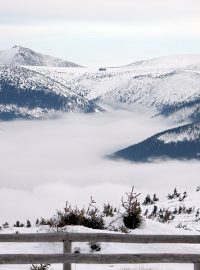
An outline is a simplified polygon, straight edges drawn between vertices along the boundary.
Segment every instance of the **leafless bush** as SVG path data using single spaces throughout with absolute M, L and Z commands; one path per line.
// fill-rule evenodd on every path
M 32 265 L 30 268 L 30 270 L 48 270 L 51 265 L 52 264 L 41 264 L 39 265 Z
M 69 225 L 81 225 L 89 228 L 98 229 L 104 229 L 104 227 L 103 214 L 99 212 L 101 211 L 95 206 L 96 202 L 92 199 L 92 196 L 87 209 L 86 211 L 84 207 L 80 209 L 76 206 L 77 207 L 72 207 L 67 201 L 65 206 L 64 211 L 58 211 L 56 217 L 47 220 L 43 218 L 40 223 L 40 225 L 47 225 L 51 227 L 61 228 L 66 226 Z

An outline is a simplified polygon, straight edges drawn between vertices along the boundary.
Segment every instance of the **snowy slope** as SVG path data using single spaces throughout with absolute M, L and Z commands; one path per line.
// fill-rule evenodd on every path
M 159 135 L 158 134 L 157 139 L 165 143 L 166 144 L 182 142 L 191 141 L 189 142 L 196 141 L 200 141 L 200 124 L 199 122 L 197 123 L 188 125 L 168 131 L 164 132 L 164 134 Z
M 178 198 L 168 199 L 166 194 L 158 195 L 159 201 L 152 205 L 141 205 L 143 216 L 143 222 L 140 228 L 130 231 L 131 234 L 149 234 L 153 235 L 155 234 L 178 235 L 191 234 L 196 235 L 200 234 L 200 220 L 199 215 L 195 214 L 200 210 L 200 191 L 193 190 L 187 193 L 184 200 L 179 200 L 183 194 L 182 192 Z M 195 253 L 199 254 L 200 250 L 199 245 L 191 244 L 134 244 L 100 243 L 101 251 L 94 251 L 94 253 L 102 254 L 135 253 L 172 253 L 172 245 L 176 253 Z M 0 248 L 0 253 L 54 253 L 62 253 L 63 251 L 62 243 L 18 243 L 1 243 Z M 153 269 L 160 269 L 167 270 L 171 269 L 182 270 L 193 270 L 193 265 L 188 264 L 184 265 L 163 264 L 147 265 L 113 265 L 85 265 L 73 264 L 71 269 L 87 270 L 106 270 L 110 269 L 117 270 L 132 269 L 130 270 Z M 0 233 L 42 233 L 55 232 L 55 229 L 48 226 L 42 226 L 40 225 L 29 228 L 18 228 L 10 226 L 9 228 L 1 229 Z M 164 223 L 159 221 L 157 216 L 150 216 L 155 206 L 158 210 L 163 209 L 173 212 L 177 209 L 179 211 L 174 216 L 173 220 Z M 68 226 L 61 229 L 66 232 L 80 232 L 101 233 L 103 230 L 95 230 L 80 226 Z M 88 243 L 72 243 L 72 251 L 78 248 L 81 253 L 91 253 Z M 22 270 L 30 269 L 28 265 L 13 266 L 1 265 L 0 269 L 7 270 L 15 269 Z M 51 265 L 51 270 L 62 270 L 62 264 Z M 191 213 L 180 212 L 180 208 L 186 210 L 192 208 Z M 111 218 L 115 223 L 114 224 L 122 222 L 115 217 Z M 117 233 L 105 230 L 104 230 L 103 233 Z
M 91 100 L 96 100 L 115 107 L 123 104 L 130 105 L 136 104 L 145 107 L 152 108 L 156 113 L 154 114 L 160 114 L 179 122 L 190 119 L 194 120 L 198 120 L 200 116 L 200 56 L 185 57 L 178 57 L 175 62 L 177 61 L 176 66 L 172 64 L 167 57 L 160 60 L 149 60 L 149 65 L 145 64 L 141 70 L 139 63 L 133 67 L 119 68 L 110 68 L 105 72 L 101 72 L 96 69 L 80 69 L 76 70 L 35 68 L 36 70 L 64 84 L 68 84 L 74 91 Z M 163 69 L 157 69 L 158 63 Z
M 26 68 L 43 76 L 48 81 L 52 80 L 58 84 L 62 85 L 62 88 L 69 88 L 77 95 L 88 100 L 111 106 L 114 108 L 124 105 L 129 106 L 135 105 L 152 109 L 153 113 L 152 116 L 157 115 L 161 115 L 169 118 L 177 122 L 182 122 L 186 120 L 196 121 L 200 119 L 200 56 L 188 56 L 166 57 L 136 63 L 128 67 L 114 68 L 109 68 L 105 71 L 100 71 L 96 68 L 81 68 L 77 69 L 60 67 L 28 66 Z M 17 48 L 12 49 L 17 51 Z
M 166 193 L 159 201 L 154 204 L 150 205 L 142 206 L 144 214 L 148 208 L 147 218 L 148 218 L 154 221 L 158 221 L 162 223 L 163 219 L 159 219 L 159 213 L 160 209 L 166 211 L 170 211 L 172 219 L 167 222 L 162 224 L 168 224 L 175 228 L 184 229 L 186 233 L 190 232 L 194 234 L 200 233 L 200 193 L 199 187 L 195 190 L 197 191 L 193 190 L 188 192 L 186 190 L 186 195 L 184 199 L 183 198 L 184 192 L 177 191 L 178 195 L 173 198 L 168 198 Z M 157 207 L 157 215 L 151 215 L 152 212 L 155 206 Z
M 133 253 L 171 253 L 171 245 L 167 244 L 166 245 L 160 244 L 129 244 L 107 243 L 101 243 L 101 251 L 96 254 L 110 254 L 126 253 L 124 254 Z M 192 270 L 193 265 L 187 265 L 158 264 L 150 265 L 146 264 L 140 265 L 132 265 L 123 263 L 123 264 L 100 265 L 84 264 L 72 264 L 72 270 L 107 270 L 111 269 L 116 270 L 148 270 L 152 269 L 160 270 L 158 269 L 169 270 L 175 269 L 178 270 Z M 44 253 L 51 254 L 62 253 L 63 251 L 62 243 L 26 243 L 15 244 L 11 243 L 1 243 L 0 248 L 0 253 Z M 149 232 L 152 234 L 186 234 L 191 233 L 181 229 L 177 229 L 173 226 L 169 224 L 165 225 L 151 220 L 146 220 L 144 223 L 142 228 L 137 230 L 132 233 L 137 234 L 149 234 Z M 33 228 L 12 228 L 1 231 L 1 233 L 14 233 L 17 231 L 21 233 L 38 233 L 51 232 L 53 231 L 43 227 L 35 227 Z M 176 252 L 183 253 L 199 253 L 200 251 L 199 247 L 196 245 L 188 245 L 184 244 L 176 245 L 175 243 Z M 0 269 L 5 270 L 28 270 L 30 266 L 28 265 L 0 265 Z M 88 243 L 73 243 L 72 247 L 73 251 L 77 248 L 80 248 L 81 253 L 89 253 L 91 252 L 89 248 Z M 67 229 L 68 232 L 94 232 L 98 231 L 78 226 L 74 227 L 69 226 Z M 62 270 L 62 264 L 52 264 L 50 270 Z M 199 234 L 196 231 L 195 234 Z
M 168 159 L 184 159 L 188 160 L 193 159 L 200 159 L 200 123 L 199 122 L 195 123 L 186 125 L 159 133 L 137 144 L 128 147 L 117 152 L 112 155 L 113 158 L 120 158 L 132 161 L 141 162 L 145 162 L 150 161 L 153 159 L 167 158 Z
M 182 70 L 182 69 L 186 69 L 192 66 L 192 67 L 199 66 L 200 62 L 200 55 L 198 54 L 190 54 L 186 55 L 174 55 L 161 57 L 142 61 L 135 62 L 124 67 L 127 67 L 143 71 L 148 71 L 161 72 L 168 72 L 179 69 Z
M 92 112 L 101 111 L 101 108 L 91 101 L 90 101 L 74 92 L 68 87 L 57 82 L 50 78 L 45 77 L 44 75 L 34 71 L 32 71 L 22 67 L 12 66 L 0 66 L 0 119 L 7 120 L 18 118 L 38 118 L 54 116 L 56 112 Z
M 70 62 L 57 58 L 51 56 L 38 53 L 37 53 L 30 49 L 19 46 L 14 46 L 13 48 L 6 50 L 0 51 L 0 64 L 10 65 L 14 65 L 35 66 L 43 66 L 62 67 L 81 67 L 78 65 Z

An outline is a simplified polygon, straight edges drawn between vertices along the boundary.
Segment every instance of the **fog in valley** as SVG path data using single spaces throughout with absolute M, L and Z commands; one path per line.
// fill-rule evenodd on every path
M 32 121 L 13 121 L 0 123 L 0 147 L 1 151 L 0 160 L 1 165 L 0 170 L 0 202 L 1 222 L 14 222 L 19 219 L 25 221 L 28 217 L 32 220 L 42 217 L 49 217 L 54 214 L 56 210 L 64 207 L 67 200 L 73 205 L 86 205 L 92 195 L 97 203 L 111 202 L 119 206 L 121 196 L 134 185 L 136 191 L 141 192 L 145 196 L 147 192 L 152 193 L 165 194 L 171 191 L 174 186 L 184 189 L 194 189 L 199 183 L 199 165 L 197 161 L 186 162 L 176 161 L 158 162 L 146 164 L 136 164 L 125 161 L 116 161 L 110 160 L 105 156 L 122 148 L 141 141 L 156 133 L 175 126 L 165 120 L 150 117 L 148 113 L 138 113 L 134 111 L 118 110 L 107 113 L 100 113 L 83 115 L 71 114 L 62 115 L 59 119 Z

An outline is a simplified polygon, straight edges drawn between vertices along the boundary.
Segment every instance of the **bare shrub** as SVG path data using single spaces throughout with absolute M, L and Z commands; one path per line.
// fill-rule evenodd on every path
M 30 270 L 48 270 L 51 265 L 52 264 L 41 264 L 39 265 L 32 265 L 30 268 Z
M 47 225 L 51 227 L 61 228 L 66 226 L 69 225 L 79 225 L 95 229 L 104 229 L 104 227 L 103 214 L 99 212 L 101 211 L 95 206 L 96 202 L 92 199 L 92 196 L 87 209 L 86 211 L 84 207 L 80 209 L 77 206 L 73 208 L 68 202 L 66 202 L 66 206 L 63 211 L 59 211 L 57 212 L 57 216 L 53 218 L 45 220 L 43 217 L 41 221 L 39 225 Z

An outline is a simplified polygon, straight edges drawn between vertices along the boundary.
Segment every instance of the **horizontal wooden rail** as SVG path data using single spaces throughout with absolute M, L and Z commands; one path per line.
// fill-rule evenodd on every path
M 159 243 L 194 244 L 200 244 L 200 235 L 140 235 L 128 234 L 106 233 L 36 233 L 32 234 L 0 234 L 0 242 L 13 242 L 17 243 L 24 242 L 63 242 L 63 254 L 0 254 L 0 264 L 22 264 L 63 263 L 63 270 L 71 270 L 71 264 L 74 263 L 97 264 L 120 264 L 143 263 L 194 263 L 194 270 L 200 270 L 200 254 L 191 254 L 169 253 L 149 253 L 141 254 L 143 253 L 133 254 L 72 254 L 72 242 L 102 242 L 125 243 L 138 243 L 142 244 Z
M 104 233 L 39 233 L 33 234 L 0 234 L 0 242 L 61 242 L 65 241 L 78 242 L 105 242 L 126 243 L 175 243 L 196 244 L 200 244 L 200 235 L 142 235 L 126 234 Z
M 138 254 L 18 254 L 0 255 L 0 264 L 25 264 L 58 263 L 65 263 L 88 264 L 119 264 L 142 263 L 182 263 L 180 264 L 187 263 L 200 263 L 200 254 L 184 254 L 164 253 L 160 253 L 156 254 L 156 253 L 151 254 L 147 253 L 141 254 L 142 253 Z

